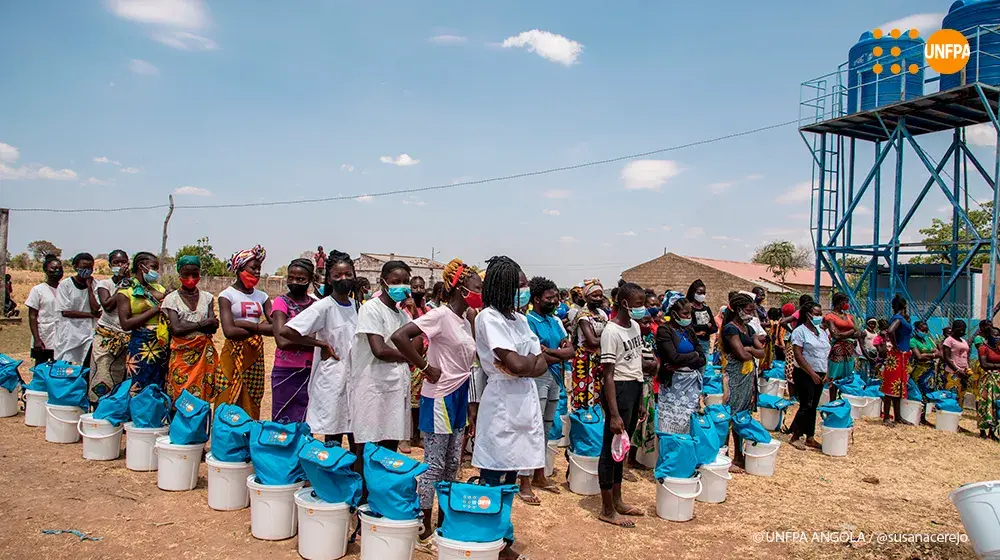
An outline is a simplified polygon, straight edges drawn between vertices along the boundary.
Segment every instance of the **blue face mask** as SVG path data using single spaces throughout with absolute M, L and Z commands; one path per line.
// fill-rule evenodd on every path
M 682 327 L 687 327 L 691 325 L 692 319 L 689 318 L 685 319 L 681 319 L 679 318 L 675 320 L 677 324 Z
M 519 289 L 518 294 L 517 307 L 519 309 L 527 306 L 530 300 L 530 288 L 524 287 Z
M 316 290 L 318 295 L 323 296 L 325 295 L 325 285 L 319 285 Z
M 631 308 L 630 306 L 629 310 L 631 318 L 635 320 L 639 320 L 643 318 L 647 315 L 647 310 L 645 307 Z
M 144 273 L 144 278 L 147 283 L 154 283 L 158 281 L 160 277 L 159 273 L 155 270 L 150 270 Z
M 818 327 L 822 324 L 823 318 L 822 316 L 811 316 L 811 320 L 813 325 L 817 327 Z
M 387 287 L 387 293 L 392 300 L 398 303 L 403 301 L 410 295 L 411 291 L 409 285 L 392 285 Z
M 115 266 L 110 268 L 113 276 L 116 277 L 120 277 L 121 275 L 122 267 L 120 266 Z

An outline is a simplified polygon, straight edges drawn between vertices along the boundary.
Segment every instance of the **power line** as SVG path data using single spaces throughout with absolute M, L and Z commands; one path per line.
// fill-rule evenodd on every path
M 198 210 L 205 209 L 225 209 L 257 207 L 285 206 L 329 202 L 417 193 L 442 190 L 500 182 L 592 167 L 674 151 L 754 134 L 799 123 L 800 119 L 792 120 L 719 136 L 714 138 L 696 141 L 660 149 L 577 164 L 483 179 L 406 189 L 401 189 L 356 195 L 341 195 L 329 197 L 306 199 L 248 203 L 240 203 L 205 205 L 174 205 L 178 209 Z M 162 209 L 168 208 L 167 204 L 118 208 L 51 209 L 47 208 L 12 208 L 11 211 L 24 212 L 74 213 L 120 212 Z

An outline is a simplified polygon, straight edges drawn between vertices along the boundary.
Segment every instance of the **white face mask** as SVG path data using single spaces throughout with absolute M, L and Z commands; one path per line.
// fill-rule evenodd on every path
M 695 294 L 694 296 L 694 300 L 699 303 L 704 303 L 706 299 L 706 294 Z

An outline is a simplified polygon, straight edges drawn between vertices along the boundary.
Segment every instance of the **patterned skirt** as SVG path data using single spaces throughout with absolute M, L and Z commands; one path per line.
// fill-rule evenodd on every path
M 913 360 L 909 365 L 909 373 L 910 377 L 917 385 L 923 395 L 936 391 L 935 374 L 933 367 L 934 363 L 930 361 L 925 362 Z
M 602 369 L 600 363 L 600 350 L 591 351 L 581 345 L 577 348 L 573 363 L 572 381 L 573 385 L 571 390 L 573 406 L 574 409 L 589 408 L 600 404 L 602 391 Z
M 702 373 L 695 371 L 680 371 L 673 374 L 670 386 L 661 383 L 657 401 L 657 415 L 658 431 L 675 434 L 690 434 L 690 424 L 691 414 L 698 411 L 703 383 Z
M 755 411 L 757 399 L 757 369 L 753 360 L 742 362 L 728 355 L 724 370 L 728 377 L 729 391 L 727 404 L 731 407 L 732 413 L 744 411 Z
M 176 400 L 184 389 L 197 398 L 211 402 L 215 395 L 215 382 L 221 371 L 221 362 L 211 338 L 204 334 L 195 334 L 189 337 L 174 337 L 171 341 L 171 357 L 169 362 L 167 382 L 167 391 L 172 400 Z
M 653 388 L 653 377 L 645 377 L 639 412 L 637 426 L 631 438 L 631 445 L 647 453 L 654 452 L 655 446 L 657 428 L 655 424 L 656 416 L 657 397 Z
M 882 384 L 881 390 L 885 396 L 892 397 L 906 398 L 907 392 L 907 381 L 909 377 L 908 364 L 910 356 L 910 351 L 901 352 L 894 348 L 889 350 L 881 370 Z
M 110 392 L 126 378 L 126 355 L 131 335 L 122 331 L 117 331 L 98 325 L 93 342 L 89 391 L 88 397 L 91 402 L 95 402 L 102 397 Z
M 140 389 L 153 383 L 163 388 L 165 380 L 168 358 L 169 341 L 159 336 L 156 329 L 144 328 L 137 328 L 131 332 L 127 350 L 126 367 L 126 375 L 134 379 L 136 388 Z
M 979 430 L 996 430 L 1000 425 L 998 421 L 998 408 L 1000 400 L 1000 372 L 992 370 L 983 372 L 979 380 L 979 384 L 976 407 L 979 417 Z
M 216 397 L 214 401 L 215 406 L 225 403 L 239 405 L 254 419 L 260 419 L 260 406 L 264 393 L 265 379 L 265 371 L 263 349 L 263 339 L 259 334 L 242 341 L 226 340 L 221 353 L 221 369 L 215 383 Z

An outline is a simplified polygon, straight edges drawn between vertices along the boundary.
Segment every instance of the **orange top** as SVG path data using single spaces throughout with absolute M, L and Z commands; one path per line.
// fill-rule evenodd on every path
M 855 326 L 853 317 L 847 314 L 846 319 L 835 313 L 828 313 L 824 318 L 824 320 L 841 332 L 844 332 L 854 330 Z

